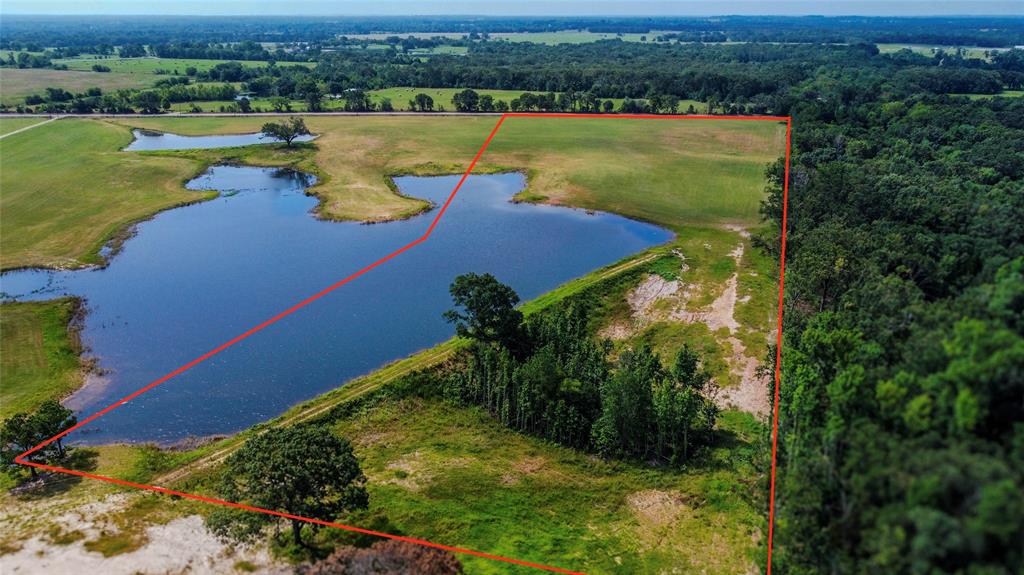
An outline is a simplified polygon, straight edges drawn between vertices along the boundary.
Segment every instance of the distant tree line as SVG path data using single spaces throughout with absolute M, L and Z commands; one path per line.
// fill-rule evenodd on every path
M 225 43 L 257 42 L 331 44 L 341 35 L 369 34 L 384 31 L 400 36 L 415 33 L 458 33 L 477 40 L 485 40 L 488 33 L 532 32 L 554 32 L 566 30 L 587 30 L 598 33 L 629 33 L 650 34 L 654 31 L 672 31 L 687 41 L 713 41 L 722 35 L 737 42 L 852 43 L 859 41 L 997 47 L 1024 45 L 1024 28 L 1019 19 L 1008 17 L 927 17 L 905 18 L 849 16 L 833 17 L 749 16 L 689 17 L 612 16 L 550 16 L 460 17 L 446 16 L 351 16 L 341 19 L 304 16 L 287 18 L 275 17 L 126 16 L 80 16 L 68 17 L 7 15 L 0 25 L 0 48 L 15 49 L 30 45 L 89 48 L 137 43 L 152 45 L 192 42 Z

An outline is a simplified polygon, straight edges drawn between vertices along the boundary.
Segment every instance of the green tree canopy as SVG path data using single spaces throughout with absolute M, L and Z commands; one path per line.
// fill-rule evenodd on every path
M 368 494 L 365 487 L 366 479 L 348 441 L 333 434 L 328 428 L 319 425 L 271 429 L 247 441 L 244 446 L 228 458 L 220 494 L 228 500 L 262 508 L 331 522 L 347 512 L 368 507 Z M 263 525 L 274 520 L 273 516 L 225 510 L 215 513 L 208 522 L 212 530 L 224 537 L 242 539 L 255 535 Z M 302 545 L 302 520 L 291 520 L 293 542 Z

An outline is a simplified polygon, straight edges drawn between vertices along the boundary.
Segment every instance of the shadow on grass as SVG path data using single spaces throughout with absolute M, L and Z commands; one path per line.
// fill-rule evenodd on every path
M 81 483 L 83 477 L 55 472 L 40 472 L 38 478 L 34 480 L 27 478 L 11 490 L 11 494 L 26 500 L 43 499 L 64 493 Z M 99 452 L 93 449 L 83 448 L 70 449 L 65 459 L 53 463 L 54 465 L 79 471 L 90 472 L 97 470 Z

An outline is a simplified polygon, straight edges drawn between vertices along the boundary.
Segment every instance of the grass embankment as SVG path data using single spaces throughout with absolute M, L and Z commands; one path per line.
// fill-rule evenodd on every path
M 0 304 L 0 382 L 0 421 L 17 413 L 33 410 L 46 400 L 63 397 L 82 384 L 83 372 L 79 356 L 81 351 L 75 318 L 80 312 L 80 301 L 70 298 L 41 302 L 20 302 Z

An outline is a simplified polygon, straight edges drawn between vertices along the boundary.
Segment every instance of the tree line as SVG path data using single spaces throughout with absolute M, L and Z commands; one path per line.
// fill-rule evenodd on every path
M 712 399 L 714 387 L 709 375 L 702 369 L 700 356 L 685 345 L 667 368 L 659 356 L 646 346 L 623 352 L 615 362 L 609 358 L 609 343 L 595 341 L 588 331 L 583 305 L 574 301 L 525 320 L 515 306 L 519 299 L 515 292 L 488 274 L 469 274 L 457 277 L 450 288 L 456 307 L 444 316 L 455 325 L 457 334 L 474 342 L 465 355 L 466 367 L 452 371 L 444 381 L 445 398 L 458 404 L 481 406 L 506 427 L 566 446 L 610 456 L 680 463 L 710 444 L 718 410 Z
M 773 569 L 779 573 L 984 573 L 1008 575 L 1024 571 L 1024 314 L 1024 100 L 1013 98 L 976 100 L 878 89 L 861 67 L 822 76 L 798 92 L 819 97 L 793 98 L 779 111 L 793 115 L 793 153 L 790 179 L 785 301 L 779 411 L 778 471 Z M 782 226 L 782 164 L 769 170 L 770 194 L 762 212 L 776 228 L 762 243 L 777 255 Z M 928 69 L 929 81 L 955 84 L 963 70 L 941 66 Z

